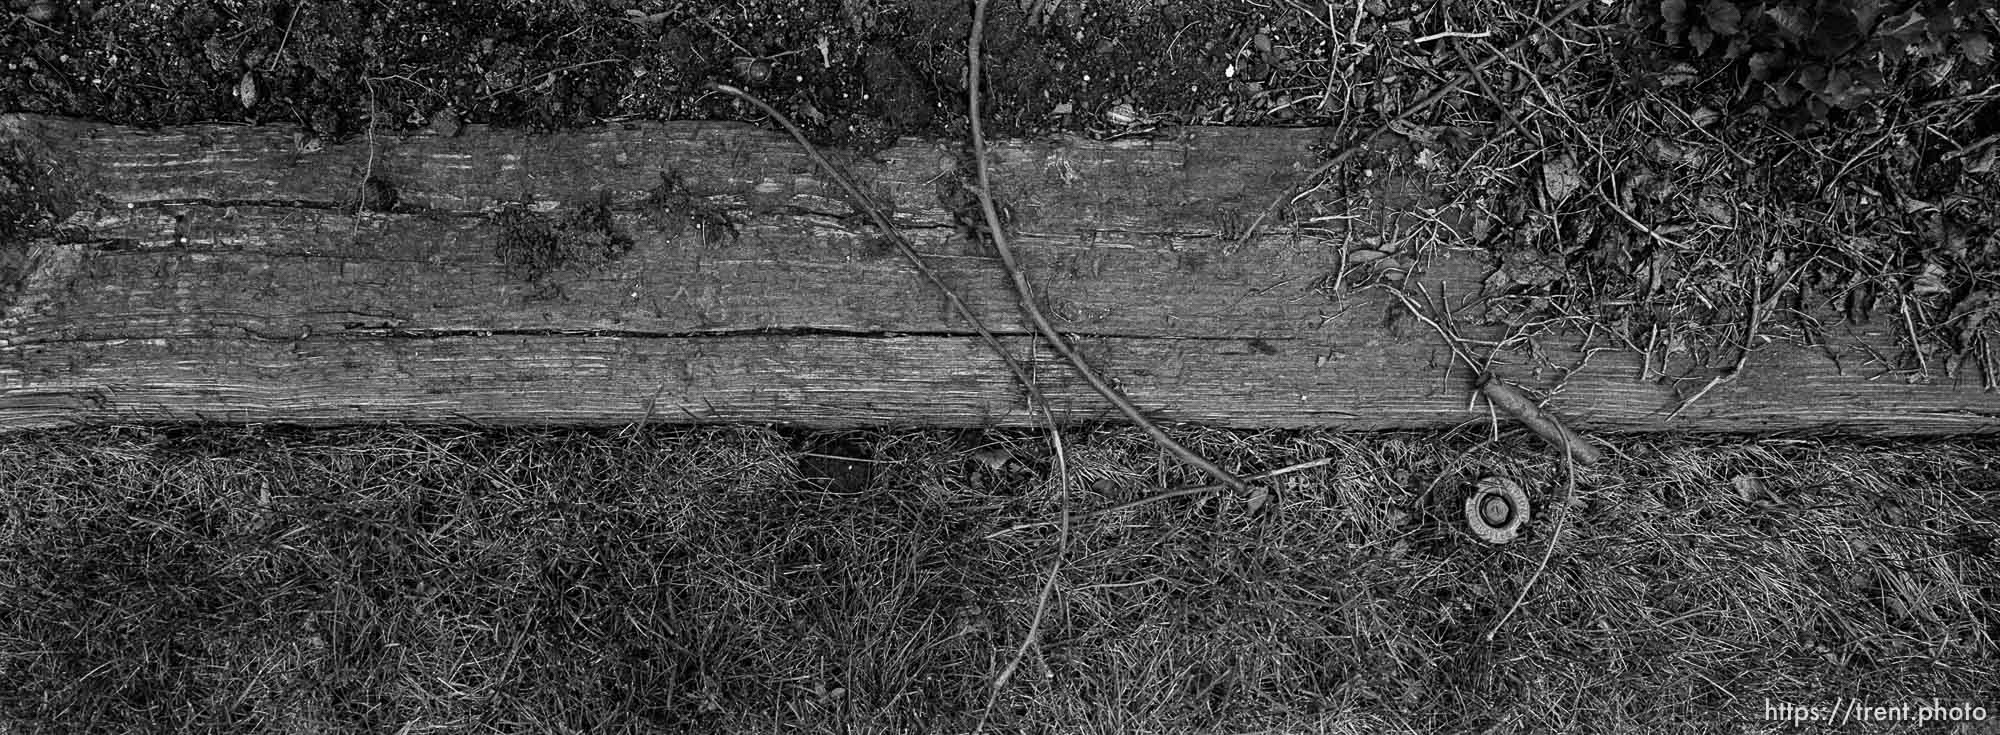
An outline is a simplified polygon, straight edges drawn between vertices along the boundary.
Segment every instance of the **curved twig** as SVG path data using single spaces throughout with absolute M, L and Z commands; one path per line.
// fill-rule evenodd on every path
M 1032 377 L 969 308 L 950 286 L 929 267 L 907 238 L 888 218 L 874 200 L 861 190 L 837 167 L 824 157 L 789 118 L 751 93 L 730 85 L 710 82 L 705 87 L 731 95 L 752 105 L 771 118 L 790 134 L 805 151 L 810 159 L 828 175 L 891 241 L 913 268 L 947 299 L 955 313 L 969 324 L 987 345 L 1002 361 L 1028 394 L 1030 404 L 1038 409 L 1049 425 L 1054 426 L 1054 420 L 1042 395 Z
M 986 1 L 976 0 L 968 53 L 968 89 L 970 125 L 977 180 L 976 195 L 1000 260 L 1018 296 L 1020 308 L 1044 339 L 1079 373 L 1095 392 L 1114 405 L 1126 418 L 1146 432 L 1155 442 L 1186 463 L 1197 468 L 1232 490 L 1247 490 L 1248 486 L 1242 479 L 1189 450 L 1170 437 L 1149 419 L 1117 388 L 1107 382 L 1077 354 L 1066 338 L 1058 332 L 1037 306 L 1033 292 L 1007 242 L 997 209 L 990 194 L 991 188 L 983 129 L 980 87 L 981 53 Z

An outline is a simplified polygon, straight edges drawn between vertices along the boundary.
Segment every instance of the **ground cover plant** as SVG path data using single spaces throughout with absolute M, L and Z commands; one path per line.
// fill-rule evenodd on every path
M 2000 675 L 2000 465 L 1994 442 L 1878 445 L 1791 440 L 1634 440 L 1578 481 L 1569 520 L 1535 591 L 1495 630 L 1538 558 L 1546 527 L 1507 547 L 1471 540 L 1458 517 L 1462 486 L 1487 473 L 1520 477 L 1539 498 L 1561 486 L 1563 467 L 1528 436 L 1179 431 L 1186 444 L 1230 466 L 1272 468 L 1326 461 L 1280 477 L 1282 508 L 1250 523 L 1241 496 L 1203 494 L 1087 518 L 1085 512 L 1200 477 L 1163 456 L 1134 428 L 1070 430 L 1074 528 L 1036 646 L 988 712 L 988 688 L 1028 628 L 1051 557 L 1061 495 L 1036 433 L 889 431 L 820 435 L 747 427 L 587 431 L 390 428 L 319 431 L 129 427 L 10 435 L 0 445 L 6 524 L 0 535 L 0 715 L 20 732 L 151 731 L 967 731 L 984 718 L 994 730 L 1126 732 L 1790 731 L 1797 726 L 1763 719 L 1767 702 L 1994 702 Z

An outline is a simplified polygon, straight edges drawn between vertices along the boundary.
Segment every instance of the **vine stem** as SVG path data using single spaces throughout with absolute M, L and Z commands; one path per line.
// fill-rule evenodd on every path
M 780 125 L 801 147 L 815 164 L 825 172 L 891 241 L 901 254 L 923 278 L 945 297 L 955 313 L 972 327 L 989 349 L 995 353 L 1026 392 L 1031 403 L 1051 426 L 1055 421 L 1033 378 L 945 281 L 932 270 L 910 242 L 884 213 L 880 207 L 837 167 L 824 157 L 788 117 L 751 93 L 730 85 L 710 82 L 706 87 L 735 97 L 755 107 Z
M 987 0 L 976 0 L 968 52 L 968 91 L 970 128 L 977 183 L 975 193 L 999 259 L 1017 294 L 1020 308 L 1051 347 L 1072 366 L 1094 391 L 1116 407 L 1126 418 L 1139 427 L 1156 443 L 1187 464 L 1193 466 L 1233 490 L 1244 491 L 1249 487 L 1242 479 L 1188 449 L 1169 436 L 1139 410 L 1127 396 L 1106 381 L 1086 363 L 1064 336 L 1058 332 L 1038 307 L 1034 294 L 1008 242 L 993 198 L 982 118 L 981 81 L 981 56 Z

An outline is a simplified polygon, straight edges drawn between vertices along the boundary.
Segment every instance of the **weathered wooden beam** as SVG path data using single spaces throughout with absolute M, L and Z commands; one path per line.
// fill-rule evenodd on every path
M 883 245 L 788 138 L 743 124 L 633 123 L 553 136 L 472 127 L 456 138 L 382 135 L 327 146 L 285 128 L 206 126 L 153 132 L 63 119 L 0 115 L 0 153 L 64 222 L 58 237 L 8 243 L 0 294 L 0 428 L 84 422 L 200 419 L 235 422 L 473 421 L 499 424 L 719 420 L 827 426 L 898 423 L 944 426 L 1022 425 L 1035 419 L 997 361 L 891 249 Z M 1273 230 L 1237 249 L 1226 232 L 1310 167 L 1316 131 L 1189 129 L 1152 141 L 1010 141 L 995 151 L 999 184 L 1029 272 L 1052 315 L 1098 367 L 1161 418 L 1238 426 L 1438 427 L 1485 419 L 1467 410 L 1470 379 L 1434 336 L 1380 292 L 1333 293 L 1325 284 L 1341 267 L 1341 246 L 1323 231 Z M 1719 386 L 1671 422 L 1666 417 L 1712 373 L 1691 372 L 1684 381 L 1643 380 L 1640 355 L 1572 337 L 1544 341 L 1536 358 L 1502 358 L 1500 371 L 1534 388 L 1564 387 L 1551 406 L 1581 428 L 1597 430 L 1854 431 L 1905 434 L 2000 431 L 2000 396 L 1979 391 L 1977 375 L 1925 383 L 1869 378 L 1867 350 L 1894 353 L 1897 334 L 1889 325 L 1835 324 L 1824 349 L 1775 342 L 1757 349 L 1740 379 Z M 870 156 L 839 155 L 988 325 L 1032 362 L 1059 415 L 1078 421 L 1113 418 L 1111 409 L 1028 335 L 996 262 L 959 233 L 958 145 L 910 141 Z M 1489 266 L 1443 247 L 1420 276 L 1457 294 L 1476 294 Z M 1374 210 L 1411 213 L 1357 225 L 1356 235 L 1413 221 L 1424 194 L 1393 182 L 1369 193 Z

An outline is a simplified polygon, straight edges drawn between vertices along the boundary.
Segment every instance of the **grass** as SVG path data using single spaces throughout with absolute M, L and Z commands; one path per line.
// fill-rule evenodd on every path
M 9 435 L 1 442 L 0 719 L 19 732 L 395 732 L 966 731 L 981 717 L 991 683 L 1030 626 L 1057 529 L 1025 525 L 1056 517 L 1059 491 L 1033 433 L 865 432 L 825 438 L 750 427 L 606 431 L 175 429 L 119 428 Z M 1560 492 L 1563 468 L 1529 436 L 1477 441 L 1460 436 L 1180 430 L 1183 442 L 1230 467 L 1266 468 L 1331 457 L 1329 465 L 1280 478 L 1281 513 L 1251 523 L 1238 496 L 1195 496 L 1077 521 L 1038 638 L 990 714 L 995 731 L 1180 732 L 1786 730 L 1762 718 L 1766 702 L 1832 707 L 1835 701 L 2000 703 L 2000 464 L 1992 442 L 1885 446 L 1798 441 L 1622 440 L 1620 455 L 1581 475 L 1572 516 L 1537 587 L 1491 643 L 1483 640 L 1542 554 L 1546 516 L 1511 546 L 1481 546 L 1456 525 L 1461 489 L 1481 473 L 1514 473 L 1543 504 Z M 1159 455 L 1136 429 L 1068 431 L 1077 512 L 1197 478 Z M 837 481 L 816 453 L 867 459 L 867 482 Z

